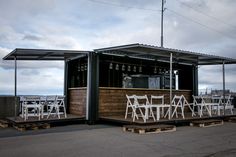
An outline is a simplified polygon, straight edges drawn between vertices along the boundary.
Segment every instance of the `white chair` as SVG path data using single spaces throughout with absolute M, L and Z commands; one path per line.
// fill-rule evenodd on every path
M 190 110 L 192 114 L 192 117 L 196 115 L 194 112 L 194 104 L 192 103 L 188 103 L 188 102 L 184 95 L 182 95 L 182 99 L 183 111 L 184 111 L 185 107 L 188 107 Z M 192 107 L 191 108 L 191 106 L 192 106 Z M 186 112 L 184 112 L 184 113 L 185 113 Z
M 23 98 L 22 109 L 22 114 L 25 121 L 27 120 L 29 116 L 34 116 L 38 117 L 39 121 L 40 120 L 42 112 L 42 106 L 40 101 L 40 97 L 38 96 L 26 96 Z
M 125 118 L 126 120 L 129 113 L 131 114 L 131 116 L 133 119 L 134 122 L 136 117 L 138 120 L 138 115 L 136 113 L 136 109 L 137 103 L 135 102 L 136 100 L 135 99 L 135 95 L 128 96 L 126 93 L 127 102 L 126 107 Z M 130 113 L 129 111 L 130 108 L 131 110 L 131 111 Z
M 135 95 L 137 96 L 134 97 L 135 99 L 136 106 L 135 106 L 138 110 L 140 114 L 138 114 L 136 110 L 136 113 L 138 116 L 141 115 L 141 116 L 143 119 L 145 123 L 146 123 L 146 122 L 149 118 L 149 114 L 151 118 L 152 117 L 155 122 L 155 117 L 153 111 L 152 112 L 152 107 L 149 102 L 147 95 L 139 96 Z M 150 115 L 149 113 L 150 111 Z
M 50 116 L 51 114 L 52 116 L 54 109 L 55 111 L 54 115 L 55 113 L 60 120 L 60 114 L 64 114 L 66 119 L 67 117 L 66 110 L 64 100 L 65 96 L 56 96 L 55 99 L 55 101 L 48 105 L 50 106 L 47 118 L 47 120 Z M 62 113 L 60 112 L 60 108 L 62 108 Z
M 233 115 L 233 111 L 234 107 L 232 104 L 232 101 L 233 97 L 232 99 L 231 95 L 227 95 L 229 96 L 225 96 L 225 101 L 226 99 L 225 105 L 225 109 L 224 107 L 224 102 L 223 104 L 224 100 L 223 102 L 223 96 L 221 97 L 222 99 L 221 103 L 219 107 L 219 111 L 220 110 L 224 111 L 224 108 L 226 112 L 228 110 L 230 110 L 231 115 Z
M 202 97 L 203 96 L 196 96 L 192 95 L 193 99 L 193 105 L 197 107 L 197 111 L 199 116 L 202 117 L 203 116 L 203 112 L 205 109 L 210 117 L 211 115 L 211 113 L 209 107 L 205 102 Z
M 156 108 L 156 119 L 157 121 L 161 119 L 160 118 L 161 116 L 163 117 L 165 116 L 165 112 L 164 114 L 165 108 L 167 108 L 167 111 L 169 114 L 170 104 L 164 104 L 164 95 L 160 96 L 151 95 L 151 100 L 150 102 L 151 108 Z M 162 111 L 161 115 L 160 114 L 160 108 Z
M 220 113 L 222 102 L 222 97 L 221 96 L 217 96 L 215 95 L 211 97 L 211 102 L 212 102 L 211 106 L 210 110 L 211 108 L 211 113 L 217 113 L 217 115 L 220 115 Z
M 176 117 L 177 119 L 178 117 L 178 108 L 182 109 L 181 110 L 181 114 L 183 118 L 185 118 L 184 115 L 184 111 L 183 102 L 182 95 L 180 96 L 175 95 L 173 98 L 171 104 L 172 102 L 172 107 L 174 107 L 174 109 L 171 116 L 172 117 L 173 117 L 175 113 Z

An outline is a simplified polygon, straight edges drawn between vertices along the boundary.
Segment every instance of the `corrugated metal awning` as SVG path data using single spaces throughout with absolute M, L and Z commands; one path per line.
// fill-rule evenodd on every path
M 226 64 L 236 64 L 236 59 L 235 59 L 224 57 L 199 53 L 175 49 L 165 48 L 155 46 L 140 44 L 136 44 L 124 45 L 112 47 L 97 49 L 94 50 L 95 52 L 105 54 L 122 56 L 126 56 L 136 58 L 148 59 L 153 60 L 169 62 L 171 52 L 173 55 L 173 62 L 182 63 L 182 64 L 199 65 L 211 65 L 222 64 L 223 62 Z
M 14 60 L 16 56 L 17 61 L 18 60 L 65 60 L 74 58 L 82 56 L 86 56 L 89 52 L 90 51 L 83 51 L 65 50 L 59 50 L 41 49 L 23 49 L 17 48 L 3 58 L 5 60 Z

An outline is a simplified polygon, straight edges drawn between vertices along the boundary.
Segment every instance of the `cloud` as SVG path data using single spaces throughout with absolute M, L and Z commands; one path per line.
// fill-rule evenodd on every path
M 20 3 L 15 0 L 9 0 L 7 1 L 0 1 L 0 14 L 5 16 L 0 16 L 0 56 L 1 58 L 16 48 L 32 48 L 55 49 L 90 50 L 103 47 L 134 43 L 142 43 L 160 46 L 160 17 L 161 1 L 152 0 L 148 1 L 138 0 L 133 1 L 119 0 L 110 1 L 104 0 L 100 0 L 106 3 L 84 0 L 71 0 L 70 2 L 63 0 L 58 1 L 52 0 L 44 0 L 38 1 L 22 0 Z M 167 1 L 165 5 L 167 9 L 164 13 L 164 47 L 167 47 L 229 57 L 236 58 L 235 48 L 236 50 L 236 20 L 233 20 L 236 13 L 236 2 L 232 0 L 215 0 L 214 3 L 210 0 L 176 0 L 174 1 Z M 19 69 L 18 73 L 19 77 L 19 81 L 30 80 L 28 85 L 23 82 L 19 89 L 23 93 L 30 93 L 29 87 L 34 89 L 34 92 L 39 91 L 43 91 L 43 87 L 49 91 L 62 91 L 61 80 L 55 80 L 56 73 L 60 74 L 59 78 L 63 77 L 63 70 L 64 66 L 63 62 L 55 62 L 19 61 L 18 64 Z M 199 69 L 199 81 L 201 87 L 221 88 L 221 66 L 206 66 Z M 0 67 L 1 85 L 7 93 L 13 87 L 8 87 L 5 82 L 9 83 L 6 77 L 12 77 L 14 65 L 12 61 L 6 61 L 0 60 Z M 236 91 L 236 85 L 233 78 L 235 77 L 235 65 L 226 65 L 226 73 L 227 87 Z M 45 85 L 41 87 L 37 87 L 42 80 L 46 80 Z M 50 85 L 57 81 L 55 88 Z M 170 9 L 178 13 L 178 14 L 170 11 Z M 55 89 L 50 90 L 48 86 Z M 45 71 L 51 71 L 47 74 Z

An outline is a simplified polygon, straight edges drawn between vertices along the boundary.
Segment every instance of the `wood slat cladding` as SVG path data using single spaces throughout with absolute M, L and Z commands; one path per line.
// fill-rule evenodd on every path
M 74 114 L 80 116 L 86 116 L 86 101 L 87 89 L 85 88 L 70 88 L 69 91 L 69 113 Z
M 150 95 L 164 95 L 165 97 L 165 103 L 169 103 L 169 90 L 160 90 L 142 89 L 132 88 L 128 89 L 120 88 L 100 87 L 99 90 L 99 116 L 118 116 L 123 115 L 125 114 L 126 104 L 127 99 L 126 98 L 126 94 L 129 95 L 134 95 L 132 94 L 140 95 L 144 95 L 146 94 L 149 98 L 150 100 Z M 87 89 L 85 88 L 70 88 L 69 91 L 69 113 L 81 116 L 86 116 L 86 101 Z M 191 91 L 189 90 L 173 90 L 173 96 L 176 95 L 182 95 L 182 94 L 186 97 L 187 101 L 191 102 Z
M 150 95 L 164 95 L 165 97 L 165 103 L 169 103 L 169 90 L 161 90 L 141 89 L 137 89 L 131 88 L 133 89 L 116 88 L 112 88 L 100 87 L 99 90 L 99 116 L 114 116 L 123 115 L 125 114 L 126 104 L 127 99 L 126 98 L 126 94 L 129 95 L 134 95 L 132 94 L 140 95 L 144 95 L 146 94 L 149 98 L 150 100 Z M 176 95 L 181 95 L 183 94 L 186 98 L 188 102 L 191 102 L 191 91 L 189 90 L 173 90 L 173 96 Z

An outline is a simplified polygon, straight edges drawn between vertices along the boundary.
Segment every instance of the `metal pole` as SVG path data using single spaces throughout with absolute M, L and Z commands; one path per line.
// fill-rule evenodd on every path
M 15 118 L 16 120 L 17 112 L 17 59 L 15 55 L 14 59 L 15 63 L 15 72 L 14 76 L 15 74 L 14 84 L 15 88 L 14 89 L 15 105 Z
M 171 108 L 172 110 L 172 53 L 170 53 L 170 108 L 169 119 L 171 119 L 172 112 Z
M 163 17 L 164 9 L 164 5 L 165 1 L 164 3 L 165 0 L 162 0 L 162 4 L 161 15 L 161 47 L 163 47 Z
M 225 62 L 224 60 L 222 65 L 223 79 L 223 100 L 224 112 L 223 113 L 225 117 Z

